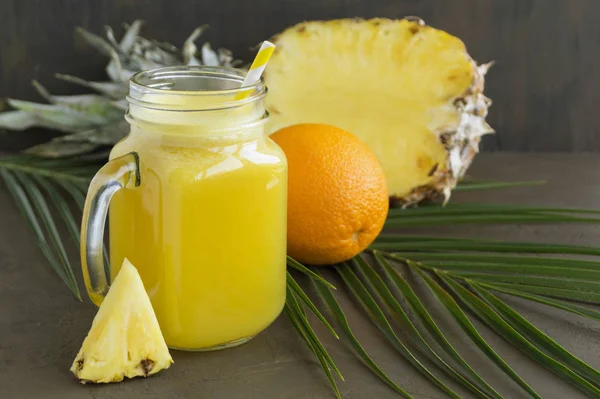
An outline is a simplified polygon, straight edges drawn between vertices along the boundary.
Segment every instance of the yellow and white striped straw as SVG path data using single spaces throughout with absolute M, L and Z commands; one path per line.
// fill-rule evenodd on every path
M 275 49 L 275 45 L 268 41 L 264 41 L 261 46 L 251 66 L 250 67 L 241 87 L 249 86 L 257 82 L 260 78 L 265 69 L 268 62 Z

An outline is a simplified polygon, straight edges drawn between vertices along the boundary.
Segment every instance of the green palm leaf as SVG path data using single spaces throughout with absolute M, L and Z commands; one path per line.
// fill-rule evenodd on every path
M 437 206 L 428 206 L 408 208 L 407 209 L 395 208 L 389 209 L 390 217 L 406 217 L 419 216 L 444 215 L 481 215 L 514 213 L 531 214 L 578 214 L 599 215 L 600 211 L 587 209 L 573 208 L 562 208 L 542 207 L 502 204 L 476 203 L 452 203 L 443 207 Z
M 335 338 L 339 339 L 339 336 L 333 328 L 308 296 L 302 289 L 295 280 L 292 275 L 288 271 L 287 277 L 288 287 L 297 299 L 310 309 L 311 311 L 317 318 L 330 332 Z M 340 376 L 343 380 L 343 378 L 340 372 Z
M 451 294 L 447 291 L 433 279 L 415 263 L 407 262 L 420 276 L 427 285 L 436 298 L 448 311 L 460 327 L 479 349 L 504 372 L 528 393 L 532 397 L 538 399 L 542 399 L 540 395 L 524 380 L 517 374 L 485 340 L 469 319 L 465 312 Z
M 331 385 L 337 398 L 341 398 L 341 394 L 339 391 L 332 372 L 335 372 L 343 381 L 343 377 L 333 360 L 314 332 L 295 294 L 288 285 L 287 292 L 285 310 L 293 325 L 299 333 L 319 361 L 325 374 Z
M 413 399 L 411 395 L 393 381 L 376 363 L 369 355 L 362 345 L 355 336 L 346 317 L 344 312 L 332 293 L 330 289 L 326 286 L 321 284 L 315 284 L 315 287 L 321 297 L 332 313 L 345 334 L 349 343 L 357 355 L 370 370 L 385 383 L 404 398 Z
M 504 255 L 485 255 L 465 253 L 443 253 L 433 252 L 429 253 L 421 252 L 404 252 L 392 256 L 401 260 L 408 259 L 426 261 L 429 265 L 451 264 L 455 262 L 467 264 L 479 263 L 500 264 L 510 265 L 551 266 L 592 270 L 600 270 L 600 261 L 596 260 L 585 260 L 566 258 L 533 257 Z
M 484 282 L 477 282 L 478 285 L 497 292 L 519 297 L 533 301 L 559 309 L 567 311 L 580 316 L 589 318 L 593 320 L 600 321 L 600 312 L 582 305 L 571 303 L 564 300 L 554 299 L 539 295 L 519 291 L 514 289 L 488 284 Z
M 375 253 L 375 258 L 377 263 L 381 268 L 384 275 L 389 281 L 392 281 L 402 294 L 404 299 L 407 300 L 411 308 L 417 315 L 427 330 L 444 351 L 481 387 L 487 391 L 493 398 L 502 398 L 502 396 L 481 377 L 464 359 L 445 336 L 421 301 L 401 274 L 397 272 L 387 260 L 378 253 Z M 402 320 L 408 317 L 400 304 L 395 298 L 380 276 L 376 273 L 374 269 L 362 262 L 359 265 L 363 273 L 377 285 L 377 291 L 384 296 L 386 301 L 395 313 L 401 315 Z
M 390 235 L 382 234 L 371 246 L 372 249 L 377 249 L 395 252 L 408 251 L 453 251 L 488 252 L 521 253 L 586 255 L 600 256 L 600 248 L 570 245 L 542 244 L 508 242 L 485 240 L 478 240 L 453 238 L 440 239 L 433 237 L 403 237 L 400 235 Z
M 479 297 L 485 301 L 492 308 L 509 324 L 516 330 L 524 332 L 524 336 L 537 346 L 545 350 L 556 358 L 562 360 L 564 364 L 596 385 L 600 385 L 600 373 L 592 367 L 567 351 L 555 341 L 520 315 L 512 308 L 506 304 L 496 296 L 489 292 L 485 288 L 471 282 L 469 285 Z
M 600 218 L 579 217 L 567 215 L 538 213 L 530 214 L 505 212 L 500 214 L 450 215 L 422 216 L 409 217 L 405 218 L 400 217 L 396 218 L 388 218 L 385 224 L 385 228 L 400 228 L 439 226 L 452 226 L 466 224 L 501 224 L 526 223 L 600 223 Z
M 475 314 L 490 327 L 525 354 L 560 377 L 568 381 L 585 393 L 591 397 L 600 397 L 600 390 L 580 375 L 575 372 L 561 361 L 562 359 L 556 359 L 548 355 L 541 350 L 533 343 L 523 336 L 522 330 L 518 330 L 514 328 L 508 323 L 484 301 L 458 283 L 447 276 L 443 273 L 436 273 L 439 278 L 450 287 L 450 290 Z
M 501 282 L 529 286 L 538 286 L 576 291 L 588 295 L 590 300 L 600 300 L 600 281 L 586 281 L 581 279 L 571 278 L 566 275 L 560 278 L 540 276 L 502 274 L 475 272 L 455 272 L 455 275 L 466 278 L 494 282 Z
M 0 173 L 9 191 L 16 202 L 18 207 L 34 232 L 41 250 L 53 268 L 77 298 L 81 300 L 80 292 L 73 272 L 73 268 L 69 259 L 54 217 L 46 198 L 42 192 L 43 189 L 50 198 L 67 224 L 67 228 L 74 238 L 78 238 L 78 227 L 74 223 L 73 215 L 68 208 L 67 203 L 53 184 L 46 180 L 52 176 L 47 169 L 24 167 L 17 162 L 9 162 L 8 167 L 0 161 Z M 65 177 L 60 171 L 54 178 L 59 180 Z M 33 171 L 43 171 L 37 174 Z
M 490 286 L 501 288 L 515 289 L 524 293 L 536 294 L 553 298 L 569 300 L 594 304 L 600 304 L 600 298 L 598 294 L 574 290 L 551 287 L 531 285 L 510 283 L 493 282 Z
M 397 351 L 428 379 L 450 397 L 460 399 L 461 397 L 449 387 L 433 373 L 415 356 L 398 336 L 383 312 L 347 264 L 343 264 L 336 268 L 336 269 L 355 298 L 366 312 L 371 320 L 383 334 Z M 483 393 L 476 387 L 458 373 L 452 376 L 457 376 L 460 382 L 476 393 L 478 397 L 488 398 L 488 396 Z M 442 359 L 438 358 L 438 362 L 442 363 Z
M 545 181 L 518 182 L 504 182 L 486 181 L 464 180 L 454 190 L 461 191 L 472 191 L 481 190 L 500 189 L 529 186 L 536 185 L 541 185 L 545 184 Z

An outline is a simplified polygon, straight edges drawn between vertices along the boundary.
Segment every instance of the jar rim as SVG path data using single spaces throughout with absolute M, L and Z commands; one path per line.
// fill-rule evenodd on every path
M 193 111 L 214 110 L 236 108 L 262 99 L 266 95 L 267 89 L 262 77 L 256 82 L 250 85 L 242 86 L 247 71 L 238 68 L 219 66 L 169 66 L 138 72 L 131 77 L 129 83 L 129 92 L 127 99 L 130 104 L 147 108 L 174 111 Z M 194 107 L 184 100 L 186 98 L 198 99 L 203 98 L 211 101 L 200 107 Z M 171 100 L 179 96 L 183 101 L 178 103 Z M 169 102 L 163 101 L 168 98 Z

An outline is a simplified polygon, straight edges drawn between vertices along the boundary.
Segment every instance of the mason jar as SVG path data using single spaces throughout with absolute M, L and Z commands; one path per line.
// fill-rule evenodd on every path
M 126 118 L 131 127 L 130 134 L 113 148 L 109 161 L 98 173 L 90 185 L 82 228 L 82 265 L 88 293 L 93 302 L 99 305 L 125 258 L 132 262 L 139 272 L 151 301 L 167 344 L 171 348 L 187 350 L 210 350 L 233 346 L 246 342 L 273 322 L 284 306 L 286 286 L 286 221 L 287 163 L 282 150 L 266 135 L 264 127 L 268 117 L 263 104 L 266 88 L 262 80 L 251 86 L 240 87 L 246 72 L 230 67 L 189 67 L 161 68 L 136 74 L 130 81 L 129 108 Z M 103 264 L 103 229 L 110 201 L 110 274 L 106 277 Z

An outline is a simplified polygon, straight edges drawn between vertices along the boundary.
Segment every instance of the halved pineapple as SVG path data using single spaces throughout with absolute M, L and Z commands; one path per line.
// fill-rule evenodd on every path
M 83 382 L 105 383 L 122 381 L 124 377 L 149 376 L 169 367 L 173 362 L 162 334 L 150 301 L 138 272 L 132 264 L 126 259 L 123 264 L 99 310 L 93 321 L 92 326 L 70 370 Z
M 335 125 L 355 134 L 375 152 L 384 168 L 391 196 L 403 205 L 413 204 L 441 193 L 448 199 L 457 182 L 465 173 L 478 149 L 480 137 L 493 131 L 485 120 L 490 100 L 483 95 L 484 77 L 489 65 L 477 66 L 459 39 L 439 30 L 426 26 L 422 20 L 413 18 L 401 20 L 376 19 L 368 20 L 351 19 L 306 22 L 287 29 L 273 39 L 277 47 L 266 70 L 265 77 L 269 90 L 266 103 L 271 116 L 269 131 L 273 132 L 283 127 L 298 123 L 319 123 Z

